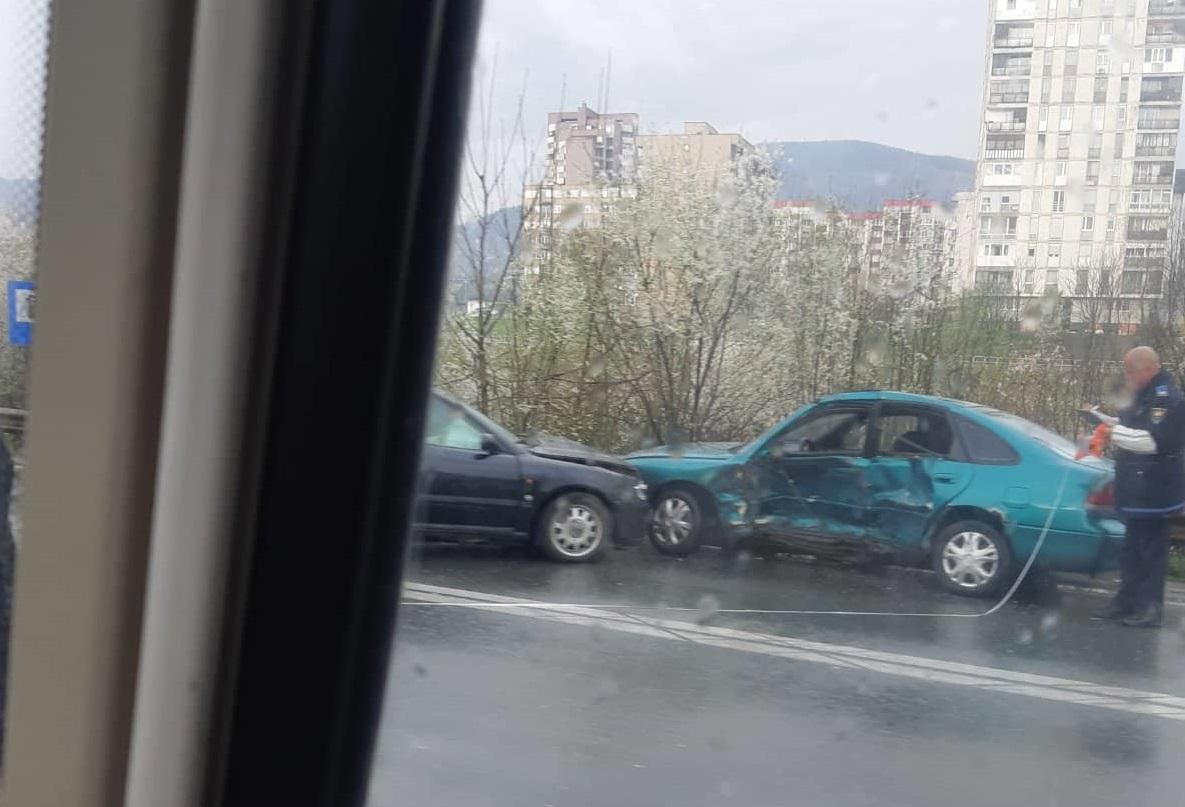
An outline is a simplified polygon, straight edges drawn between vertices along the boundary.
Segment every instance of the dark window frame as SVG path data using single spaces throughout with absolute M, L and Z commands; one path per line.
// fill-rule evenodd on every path
M 965 461 L 966 453 L 963 448 L 961 438 L 953 426 L 948 412 L 939 406 L 905 401 L 883 401 L 877 408 L 870 434 L 870 447 L 871 455 L 877 458 L 895 458 L 926 457 L 951 461 Z M 947 452 L 943 454 L 923 449 L 909 454 L 882 451 L 880 447 L 882 432 L 881 424 L 882 418 L 903 415 L 916 414 L 944 421 L 950 434 L 950 446 Z

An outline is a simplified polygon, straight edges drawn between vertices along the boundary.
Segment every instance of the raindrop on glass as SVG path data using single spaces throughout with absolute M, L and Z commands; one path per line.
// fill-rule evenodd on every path
M 709 593 L 702 596 L 697 604 L 696 621 L 701 624 L 708 622 L 712 617 L 718 613 L 720 606 L 718 598 L 714 595 Z

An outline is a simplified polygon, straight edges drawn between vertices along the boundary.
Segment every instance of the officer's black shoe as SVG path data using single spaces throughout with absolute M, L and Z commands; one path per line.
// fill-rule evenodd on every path
M 1122 619 L 1122 624 L 1129 627 L 1158 628 L 1162 626 L 1163 620 L 1162 610 L 1160 606 L 1153 604 L 1145 608 Z
M 1091 613 L 1090 618 L 1097 621 L 1106 621 L 1119 620 L 1127 616 L 1129 612 L 1127 608 L 1120 604 L 1115 602 L 1110 602 L 1105 608 Z

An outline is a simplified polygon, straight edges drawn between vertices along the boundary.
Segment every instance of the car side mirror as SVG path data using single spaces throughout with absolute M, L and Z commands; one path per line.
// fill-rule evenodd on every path
M 480 447 L 481 452 L 489 455 L 501 453 L 502 449 L 500 443 L 492 434 L 486 433 L 481 434 Z

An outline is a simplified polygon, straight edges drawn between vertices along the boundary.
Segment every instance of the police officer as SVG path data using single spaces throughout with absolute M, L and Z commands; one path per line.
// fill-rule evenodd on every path
M 1115 505 L 1127 527 L 1121 554 L 1121 586 L 1109 607 L 1093 616 L 1102 619 L 1118 619 L 1132 627 L 1160 627 L 1163 619 L 1163 603 L 1170 518 L 1185 509 L 1185 399 L 1150 347 L 1135 347 L 1124 356 L 1125 384 L 1134 398 L 1117 419 L 1099 414 L 1110 427 L 1109 442 L 1115 450 Z

